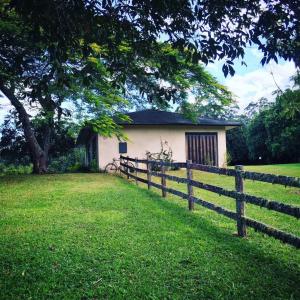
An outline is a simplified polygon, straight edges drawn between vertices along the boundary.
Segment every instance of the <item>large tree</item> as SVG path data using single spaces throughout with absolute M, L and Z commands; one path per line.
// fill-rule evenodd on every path
M 75 0 L 71 1 L 57 0 L 42 1 L 38 0 L 0 0 L 0 90 L 11 102 L 17 112 L 33 157 L 34 171 L 40 173 L 46 171 L 48 154 L 53 134 L 53 124 L 67 111 L 62 104 L 67 100 L 94 107 L 101 112 L 100 122 L 92 124 L 106 135 L 117 127 L 111 126 L 111 119 L 105 117 L 123 104 L 126 98 L 130 101 L 138 94 L 160 106 L 165 106 L 168 101 L 181 101 L 186 98 L 188 90 L 195 86 L 198 92 L 212 85 L 214 96 L 224 98 L 225 88 L 217 86 L 198 64 L 199 60 L 206 63 L 215 59 L 225 59 L 223 73 L 234 75 L 233 60 L 244 55 L 244 48 L 250 43 L 255 43 L 263 53 L 262 64 L 281 56 L 287 59 L 293 59 L 299 66 L 299 21 L 296 17 L 299 9 L 292 1 L 226 1 L 221 4 L 209 1 L 111 1 Z M 32 129 L 30 112 L 34 107 L 43 118 L 45 130 L 42 141 L 38 142 Z M 128 95 L 128 90 L 134 91 L 134 95 Z
M 61 53 L 68 52 L 68 45 L 77 46 L 80 42 L 79 37 L 85 37 L 85 42 L 110 40 L 110 46 L 113 50 L 123 39 L 129 39 L 138 52 L 147 52 L 148 46 L 159 38 L 170 41 L 174 45 L 182 49 L 189 48 L 195 60 L 199 59 L 204 62 L 225 58 L 224 73 L 234 73 L 231 61 L 238 57 L 243 57 L 245 47 L 251 44 L 256 45 L 263 54 L 262 63 L 266 63 L 272 59 L 276 61 L 278 56 L 285 59 L 294 60 L 298 68 L 300 64 L 300 37 L 299 33 L 300 23 L 299 17 L 300 9 L 298 2 L 293 0 L 248 0 L 240 1 L 232 0 L 222 1 L 200 0 L 92 0 L 75 0 L 71 1 L 57 0 L 42 1 L 38 0 L 6 0 L 25 20 L 32 24 L 35 35 L 49 42 L 59 43 Z
M 30 150 L 35 173 L 45 173 L 47 169 L 48 153 L 54 142 L 54 125 L 60 122 L 61 116 L 66 116 L 70 114 L 64 105 L 73 101 L 82 111 L 85 107 L 88 112 L 98 118 L 90 123 L 94 129 L 104 135 L 120 134 L 120 128 L 113 122 L 111 117 L 133 100 L 132 92 L 140 97 L 141 102 L 149 101 L 157 106 L 166 108 L 169 101 L 180 103 L 187 100 L 188 91 L 192 89 L 198 94 L 209 94 L 221 99 L 230 98 L 230 93 L 206 72 L 203 67 L 189 59 L 190 51 L 177 49 L 168 42 L 152 42 L 144 53 L 138 53 L 130 41 L 123 39 L 116 47 L 110 48 L 111 37 L 100 45 L 96 43 L 89 43 L 82 49 L 83 39 L 78 47 L 69 46 L 69 51 L 65 57 L 57 46 L 50 46 L 42 39 L 36 40 L 33 29 L 14 11 L 7 10 L 3 8 L 1 12 L 0 61 L 1 72 L 0 81 L 0 90 L 11 102 L 18 114 Z M 38 140 L 32 126 L 30 112 L 38 114 L 43 125 L 43 138 Z
M 24 134 L 30 150 L 35 173 L 46 173 L 49 149 L 53 144 L 54 125 L 60 121 L 62 115 L 69 115 L 68 110 L 63 108 L 63 102 L 67 99 L 81 94 L 83 86 L 90 87 L 90 93 L 85 92 L 85 98 L 93 104 L 101 100 L 101 104 L 108 106 L 120 100 L 118 90 L 113 86 L 109 76 L 99 60 L 95 63 L 93 55 L 97 51 L 90 45 L 90 55 L 83 56 L 82 52 L 69 46 L 69 55 L 55 54 L 61 50 L 54 45 L 50 45 L 41 39 L 36 38 L 30 25 L 26 24 L 14 10 L 9 10 L 3 5 L 0 11 L 1 16 L 0 25 L 1 32 L 0 39 L 1 43 L 0 54 L 0 90 L 10 101 L 16 110 L 24 131 Z M 38 140 L 33 128 L 30 114 L 38 114 L 43 125 L 42 139 Z M 93 95 L 101 90 L 101 95 L 96 99 Z

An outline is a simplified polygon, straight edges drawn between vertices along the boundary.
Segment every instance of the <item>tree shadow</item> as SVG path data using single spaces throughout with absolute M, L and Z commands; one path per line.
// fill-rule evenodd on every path
M 225 228 L 221 227 L 214 223 L 215 217 L 209 219 L 206 213 L 196 212 L 190 212 L 185 208 L 176 202 L 172 202 L 173 197 L 168 199 L 162 198 L 154 191 L 150 191 L 140 188 L 140 192 L 143 198 L 154 202 L 156 207 L 164 210 L 165 225 L 169 226 L 173 218 L 177 222 L 181 223 L 182 227 L 177 226 L 174 230 L 181 230 L 183 235 L 188 231 L 189 238 L 207 242 L 210 249 L 214 249 L 221 258 L 224 254 L 223 264 L 232 264 L 231 268 L 237 267 L 234 277 L 234 282 L 245 282 L 244 273 L 240 274 L 238 270 L 242 268 L 251 272 L 255 269 L 255 274 L 248 274 L 248 276 L 254 276 L 260 282 L 261 288 L 270 289 L 270 281 L 277 288 L 285 290 L 291 295 L 300 296 L 299 281 L 300 276 L 299 263 L 299 254 L 298 250 L 290 246 L 251 230 L 248 238 L 240 238 L 234 235 L 235 222 L 214 212 L 221 222 L 228 223 Z M 162 215 L 155 210 L 150 213 L 159 218 Z M 202 210 L 208 210 L 200 206 Z M 266 276 L 269 278 L 266 282 Z M 184 199 L 183 202 L 187 203 Z

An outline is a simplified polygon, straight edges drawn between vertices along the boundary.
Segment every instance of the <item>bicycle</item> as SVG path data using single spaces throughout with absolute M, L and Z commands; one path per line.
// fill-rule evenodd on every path
M 113 158 L 113 162 L 112 163 L 108 163 L 105 167 L 105 172 L 107 173 L 114 174 L 121 169 L 121 165 L 119 165 L 116 163 L 120 161 L 120 159 Z M 127 161 L 127 166 L 129 167 L 123 167 L 125 168 L 127 172 L 133 173 L 134 171 L 135 166 L 131 162 Z

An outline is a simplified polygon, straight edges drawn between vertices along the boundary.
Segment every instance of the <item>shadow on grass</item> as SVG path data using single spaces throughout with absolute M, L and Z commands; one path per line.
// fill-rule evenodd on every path
M 198 211 L 194 212 L 190 212 L 172 199 L 177 199 L 174 197 L 165 199 L 159 196 L 156 192 L 133 186 L 132 188 L 140 190 L 143 201 L 151 201 L 165 212 L 166 218 L 166 227 L 173 220 L 181 223 L 183 227 L 176 227 L 176 230 L 182 230 L 184 236 L 185 228 L 190 228 L 192 233 L 189 232 L 189 238 L 207 242 L 209 244 L 208 249 L 215 251 L 215 255 L 220 257 L 220 261 L 230 259 L 233 270 L 237 266 L 236 272 L 234 276 L 238 282 L 245 280 L 245 276 L 255 276 L 261 283 L 261 287 L 270 288 L 269 284 L 286 289 L 289 293 L 300 296 L 299 280 L 300 276 L 299 263 L 299 255 L 298 250 L 289 245 L 285 245 L 279 241 L 251 230 L 248 238 L 239 238 L 234 235 L 235 222 L 214 212 L 213 220 L 219 219 L 221 224 L 225 225 L 225 229 L 220 227 L 211 220 L 208 219 L 207 209 L 199 206 L 201 210 L 206 210 L 205 214 Z M 254 271 L 254 274 L 245 274 L 248 270 Z M 157 214 L 154 209 L 151 214 Z M 244 272 L 238 273 L 242 268 Z M 141 221 L 137 220 L 136 226 Z M 185 200 L 179 200 L 183 202 L 187 204 Z M 228 256 L 229 253 L 233 254 Z M 267 281 L 266 277 L 269 277 Z

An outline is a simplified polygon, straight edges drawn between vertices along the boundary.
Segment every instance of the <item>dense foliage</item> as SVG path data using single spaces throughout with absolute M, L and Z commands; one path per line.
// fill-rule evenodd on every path
M 247 116 L 241 117 L 243 126 L 229 131 L 227 135 L 227 144 L 231 163 L 275 163 L 296 162 L 300 162 L 300 87 L 299 83 L 300 75 L 298 74 L 293 78 L 294 84 L 293 89 L 280 90 L 276 91 L 277 95 L 274 102 L 269 102 L 265 99 L 261 99 L 259 102 L 250 104 L 246 110 Z
M 266 64 L 272 59 L 276 61 L 278 56 L 294 61 L 299 66 L 299 19 L 299 6 L 293 1 L 229 1 L 217 4 L 211 1 L 168 1 L 139 0 L 103 1 L 77 0 L 73 1 L 53 0 L 48 1 L 30 0 L 0 0 L 0 90 L 10 101 L 16 110 L 29 150 L 34 172 L 42 173 L 47 171 L 48 158 L 55 132 L 55 124 L 59 123 L 61 118 L 70 116 L 71 111 L 66 104 L 72 102 L 81 114 L 96 117 L 90 125 L 103 135 L 121 134 L 120 129 L 113 121 L 111 116 L 132 106 L 145 105 L 145 101 L 149 101 L 155 106 L 167 108 L 170 101 L 185 105 L 188 92 L 194 92 L 198 100 L 213 106 L 217 101 L 219 106 L 230 102 L 231 95 L 210 76 L 198 62 L 208 63 L 218 59 L 224 59 L 223 73 L 234 75 L 234 59 L 243 58 L 245 46 L 255 43 L 263 55 L 261 63 Z M 36 137 L 31 117 L 37 113 L 44 125 L 42 139 Z
M 54 53 L 57 58 L 69 54 L 69 47 L 80 48 L 86 52 L 89 43 L 98 42 L 102 46 L 104 41 L 108 45 L 110 54 L 114 55 L 115 62 L 110 67 L 115 70 L 119 70 L 121 64 L 124 70 L 126 62 L 118 58 L 118 47 L 124 40 L 128 41 L 138 55 L 144 56 L 152 47 L 153 42 L 160 38 L 169 42 L 177 48 L 190 50 L 190 54 L 195 61 L 200 59 L 205 63 L 213 60 L 225 58 L 223 69 L 224 73 L 235 73 L 231 63 L 236 57 L 243 58 L 245 47 L 250 44 L 255 44 L 263 54 L 262 63 L 267 63 L 272 59 L 276 61 L 278 56 L 295 61 L 296 65 L 300 66 L 299 55 L 299 19 L 300 9 L 296 0 L 269 0 L 223 1 L 197 0 L 193 1 L 183 0 L 78 0 L 71 1 L 55 0 L 42 1 L 37 0 L 1 0 L 9 4 L 9 8 L 15 10 L 25 22 L 32 25 L 32 32 L 36 39 L 60 50 Z
M 15 119 L 16 112 L 12 111 L 5 119 L 3 124 L 0 127 L 0 163 L 7 165 L 30 165 L 31 163 L 30 151 L 21 126 L 16 117 Z M 55 133 L 51 142 L 52 146 L 49 151 L 49 159 L 51 163 L 59 158 L 68 156 L 72 152 L 76 142 L 79 126 L 62 119 L 54 126 Z M 45 129 L 45 125 L 42 118 L 37 116 L 32 119 L 32 127 L 36 136 L 38 141 L 42 143 L 43 137 L 43 132 Z M 64 168 L 61 165 L 60 168 Z
M 64 40 L 60 40 L 62 32 L 52 33 L 51 28 L 53 20 L 37 18 L 31 20 L 31 14 L 23 16 L 22 4 L 17 1 L 3 1 L 0 10 L 1 17 L 0 24 L 0 90 L 10 101 L 15 108 L 26 139 L 35 173 L 47 172 L 48 157 L 56 134 L 55 126 L 63 118 L 72 117 L 71 105 L 78 112 L 84 124 L 92 126 L 94 130 L 105 136 L 121 135 L 120 127 L 114 123 L 112 116 L 124 117 L 118 112 L 134 107 L 144 105 L 146 101 L 157 107 L 167 108 L 170 101 L 181 103 L 186 102 L 188 91 L 193 90 L 195 94 L 211 95 L 222 102 L 231 100 L 231 95 L 224 86 L 219 85 L 216 81 L 198 62 L 191 59 L 191 50 L 177 48 L 169 42 L 160 42 L 152 40 L 136 43 L 138 33 L 130 36 L 130 29 L 124 33 L 122 27 L 114 27 L 110 30 L 98 27 L 100 20 L 94 18 L 90 20 L 86 14 L 81 23 L 91 22 L 92 32 L 87 29 L 70 33 Z M 45 127 L 39 138 L 35 132 L 31 114 L 37 114 Z M 36 9 L 35 4 L 28 1 L 24 9 Z M 36 25 L 37 19 L 41 22 L 38 33 Z M 75 22 L 78 14 L 71 15 Z M 64 7 L 64 2 L 58 8 Z M 39 13 L 44 10 L 40 10 L 33 13 Z

